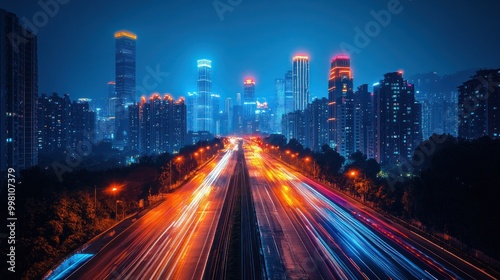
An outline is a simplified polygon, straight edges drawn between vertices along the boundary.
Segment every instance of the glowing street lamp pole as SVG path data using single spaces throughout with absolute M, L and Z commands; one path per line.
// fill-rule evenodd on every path
M 200 156 L 201 163 L 203 163 L 203 154 L 204 150 L 205 149 L 201 148 L 197 151 L 199 152 Z M 195 154 L 196 156 L 196 153 Z
M 172 187 L 172 164 L 173 160 L 170 160 L 169 166 L 169 170 L 170 174 L 169 179 L 170 183 L 169 184 L 169 192 L 171 191 Z M 178 157 L 174 160 L 179 161 L 181 161 L 182 158 L 180 157 Z
M 309 157 L 305 158 L 306 163 L 307 162 L 312 161 L 313 165 L 312 173 L 314 179 L 315 177 L 315 163 L 314 159 L 312 159 Z
M 113 187 L 112 190 L 114 194 L 116 203 L 115 208 L 115 221 L 117 221 L 117 201 L 119 200 L 116 200 L 117 192 L 118 189 L 115 187 Z
M 359 172 L 355 170 L 353 170 L 349 172 L 348 175 L 355 180 L 355 184 L 366 184 L 366 174 L 363 172 L 362 171 L 363 177 L 363 181 L 359 181 L 354 179 L 358 178 Z M 363 193 L 362 196 L 363 202 L 367 201 L 366 200 L 366 193 Z

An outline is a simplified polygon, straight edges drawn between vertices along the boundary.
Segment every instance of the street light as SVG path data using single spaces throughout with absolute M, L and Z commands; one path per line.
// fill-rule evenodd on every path
M 116 202 L 115 209 L 115 221 L 117 221 L 117 206 L 118 200 L 116 200 L 117 193 L 118 189 L 117 187 L 113 187 L 112 190 L 112 191 L 114 194 Z
M 312 174 L 315 179 L 315 163 L 314 159 L 309 158 L 311 157 L 307 157 L 306 156 L 305 161 L 308 162 L 312 161 L 313 165 Z
M 348 172 L 348 176 L 352 178 L 356 178 L 358 177 L 360 173 L 363 175 L 363 179 L 366 179 L 366 174 L 363 172 L 360 172 L 356 170 L 352 170 Z
M 202 148 L 200 148 L 199 151 L 201 155 L 200 158 L 201 156 L 201 162 L 203 162 L 203 155 L 204 149 Z
M 207 153 L 207 157 L 210 155 L 208 153 L 211 148 L 211 146 L 206 146 Z
M 169 174 L 170 172 L 169 181 L 170 181 L 169 186 L 169 192 L 171 191 L 172 187 L 172 162 L 175 160 L 170 160 L 169 165 Z M 176 158 L 175 161 L 180 161 L 182 160 L 182 156 L 181 158 L 180 156 Z
M 98 186 L 94 185 L 94 211 L 97 216 L 97 187 Z M 116 187 L 113 187 L 112 191 L 114 192 L 118 190 Z M 99 188 L 99 190 L 107 189 L 107 187 L 103 187 L 105 188 Z
M 366 174 L 364 172 L 360 172 L 356 170 L 352 170 L 348 172 L 348 176 L 354 179 L 358 178 L 359 174 L 362 173 L 363 175 L 363 180 L 354 180 L 355 187 L 360 187 L 362 191 L 362 199 L 364 203 L 366 200 L 366 190 L 363 189 L 363 185 L 366 189 L 368 186 L 364 184 L 367 184 L 366 178 Z

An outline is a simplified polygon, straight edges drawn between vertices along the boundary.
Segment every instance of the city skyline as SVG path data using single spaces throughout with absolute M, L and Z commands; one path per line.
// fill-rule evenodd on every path
M 144 3 L 112 0 L 100 3 L 64 0 L 26 0 L 23 6 L 0 7 L 0 173 L 4 179 L 4 222 L 7 265 L 0 273 L 0 279 L 285 279 L 500 279 L 500 205 L 499 201 L 500 115 L 500 56 L 496 56 L 500 37 L 489 35 L 500 24 L 487 18 L 499 5 L 457 5 L 448 0 L 430 4 L 410 0 L 350 1 L 262 1 L 228 0 Z
M 335 55 L 344 53 L 341 44 L 354 46 L 361 52 L 351 54 L 355 87 L 365 83 L 371 85 L 380 79 L 384 73 L 403 69 L 407 77 L 420 73 L 436 71 L 441 74 L 449 74 L 471 68 L 493 68 L 500 60 L 491 46 L 498 45 L 498 36 L 491 36 L 483 26 L 488 23 L 493 31 L 499 23 L 487 21 L 493 10 L 475 4 L 453 5 L 449 2 L 435 4 L 432 10 L 426 9 L 426 3 L 406 1 L 399 1 L 400 13 L 390 15 L 390 23 L 381 25 L 377 36 L 370 37 L 367 46 L 356 44 L 356 27 L 362 29 L 375 20 L 373 14 L 386 10 L 390 1 L 380 1 L 369 6 L 361 0 L 341 8 L 334 2 L 303 3 L 296 1 L 284 3 L 243 2 L 230 12 L 225 12 L 222 22 L 211 2 L 200 2 L 197 8 L 179 3 L 160 4 L 142 7 L 142 12 L 130 12 L 134 6 L 118 7 L 115 2 L 101 3 L 96 7 L 73 2 L 59 5 L 54 17 L 49 16 L 46 24 L 40 27 L 34 24 L 33 15 L 44 10 L 34 0 L 22 3 L 5 3 L 5 8 L 17 14 L 21 20 L 24 16 L 38 32 L 40 43 L 40 92 L 48 94 L 52 92 L 68 93 L 76 97 L 95 98 L 106 91 L 106 83 L 113 80 L 113 32 L 124 29 L 137 33 L 137 92 L 145 87 L 141 80 L 157 70 L 163 73 L 155 88 L 147 91 L 147 95 L 153 92 L 170 93 L 176 96 L 183 96 L 196 90 L 196 84 L 192 82 L 196 75 L 196 59 L 205 58 L 214 61 L 213 91 L 225 99 L 240 91 L 239 81 L 250 75 L 260 84 L 258 97 L 272 97 L 274 90 L 274 79 L 282 77 L 291 67 L 290 58 L 299 53 L 305 53 L 310 56 L 311 96 L 327 97 L 327 85 L 322 81 L 328 77 L 329 62 Z M 480 47 L 460 36 L 461 32 L 472 32 L 483 39 Z M 292 22 L 300 7 L 315 14 L 315 18 L 304 16 L 304 21 Z M 156 13 L 173 14 L 176 24 L 154 20 Z M 238 34 L 252 34 L 255 40 L 236 42 L 232 39 Z M 92 22 L 85 21 L 84 27 L 75 15 L 86 14 L 95 14 Z M 440 40 L 438 44 L 426 44 L 426 49 L 417 47 L 427 41 L 438 41 L 443 35 L 444 31 L 449 35 L 446 40 Z M 261 13 L 263 19 L 254 24 L 247 23 L 256 11 Z M 80 42 L 92 38 L 93 46 L 99 46 L 99 52 L 95 52 L 95 47 L 88 48 Z M 472 23 L 466 20 L 466 15 L 483 14 Z M 74 48 L 63 49 L 66 40 L 75 42 Z M 270 40 L 272 47 L 264 46 L 254 42 Z M 421 25 L 414 25 L 425 16 L 429 22 Z M 53 59 L 59 59 L 59 67 L 48 62 Z M 333 19 L 332 14 L 340 14 L 342 21 Z M 259 58 L 273 57 L 272 64 Z M 320 28 L 328 33 L 320 32 L 305 32 Z M 274 27 L 267 30 L 263 29 L 267 23 Z M 499 5 L 490 1 L 483 1 L 491 6 Z M 64 20 L 65 26 L 56 24 Z M 110 13 L 103 17 L 103 11 Z M 202 9 L 207 12 L 197 14 Z M 64 74 L 64 79 L 56 79 Z M 481 47 L 481 52 L 474 51 Z

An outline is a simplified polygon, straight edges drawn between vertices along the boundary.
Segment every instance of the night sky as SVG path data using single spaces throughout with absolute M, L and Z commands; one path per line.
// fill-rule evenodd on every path
M 196 89 L 197 71 L 196 60 L 203 58 L 212 60 L 213 91 L 224 97 L 235 97 L 236 92 L 242 92 L 244 77 L 255 77 L 257 97 L 273 96 L 275 78 L 282 78 L 291 67 L 292 55 L 304 53 L 310 55 L 310 96 L 327 96 L 327 83 L 330 59 L 341 52 L 341 42 L 355 46 L 355 27 L 363 28 L 374 19 L 370 12 L 386 9 L 389 2 L 397 0 L 310 1 L 304 0 L 221 0 L 221 3 L 241 3 L 223 14 L 222 21 L 210 0 L 159 1 L 155 0 L 135 1 L 112 0 L 98 1 L 69 0 L 67 4 L 60 6 L 57 14 L 38 30 L 39 93 L 69 93 L 72 99 L 83 97 L 95 98 L 106 93 L 106 83 L 114 79 L 114 31 L 125 29 L 137 33 L 137 86 L 141 85 L 148 66 L 170 74 L 153 91 L 172 93 L 176 98 Z M 497 17 L 500 4 L 498 0 L 456 1 L 432 1 L 400 0 L 402 12 L 392 15 L 391 20 L 367 45 L 351 55 L 355 87 L 363 83 L 371 84 L 381 79 L 384 73 L 404 69 L 406 77 L 418 73 L 436 71 L 440 74 L 449 74 L 462 70 L 479 67 L 500 67 L 500 22 Z M 3 1 L 0 7 L 32 21 L 33 15 L 42 9 L 37 0 Z

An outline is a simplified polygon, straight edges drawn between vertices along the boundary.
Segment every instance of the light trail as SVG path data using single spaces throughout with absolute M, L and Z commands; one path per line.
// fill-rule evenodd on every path
M 210 248 L 214 238 L 216 225 L 219 219 L 220 213 L 235 160 L 234 150 L 228 150 L 213 162 L 204 167 L 194 178 L 184 186 L 173 193 L 167 194 L 167 200 L 159 206 L 147 213 L 129 228 L 117 236 L 111 243 L 107 245 L 86 264 L 72 274 L 71 279 L 104 279 L 111 278 L 122 279 L 126 278 L 155 279 L 201 279 L 208 259 Z
M 305 231 L 314 248 L 306 246 L 311 255 L 319 253 L 320 257 L 315 260 L 318 266 L 326 265 L 329 270 L 323 270 L 320 277 L 327 278 L 330 271 L 331 277 L 343 279 L 453 279 L 494 279 L 492 276 L 434 244 L 399 226 L 391 225 L 372 211 L 360 209 L 360 203 L 355 203 L 286 167 L 275 159 L 262 153 L 259 147 L 250 146 L 248 152 L 249 164 L 255 172 L 254 176 L 264 178 L 258 180 L 274 198 L 268 199 L 259 198 L 257 189 L 254 196 L 273 207 L 277 200 L 286 210 L 297 231 Z M 263 239 L 263 246 L 272 247 L 269 239 Z M 269 224 L 269 218 L 258 214 L 258 219 L 268 219 L 263 225 Z M 287 244 L 297 250 L 303 248 L 298 244 Z M 281 218 L 287 218 L 282 213 Z M 273 261 L 268 259 L 266 264 Z

